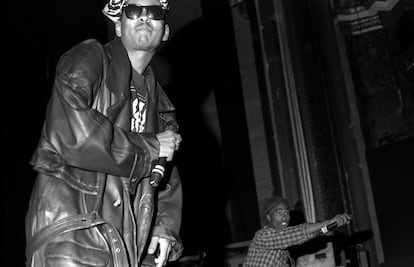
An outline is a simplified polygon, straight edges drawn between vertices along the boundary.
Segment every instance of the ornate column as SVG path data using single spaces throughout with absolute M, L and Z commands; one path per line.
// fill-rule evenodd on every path
M 345 84 L 351 127 L 355 139 L 357 158 L 360 169 L 360 177 L 350 176 L 349 181 L 351 190 L 353 210 L 364 217 L 359 203 L 366 202 L 368 210 L 367 214 L 372 231 L 378 263 L 384 263 L 384 253 L 378 223 L 375 204 L 367 162 L 366 153 L 371 149 L 382 145 L 390 141 L 397 133 L 401 133 L 403 122 L 402 110 L 404 105 L 397 79 L 395 63 L 392 58 L 389 37 L 384 29 L 383 14 L 390 11 L 397 6 L 399 0 L 381 1 L 352 1 L 355 5 L 346 7 L 351 5 L 350 1 L 334 1 L 337 15 L 335 19 L 341 33 L 337 36 L 342 63 L 344 67 Z M 363 229 L 367 226 L 366 220 L 356 220 L 356 229 Z M 350 158 L 349 151 L 345 150 L 345 157 Z

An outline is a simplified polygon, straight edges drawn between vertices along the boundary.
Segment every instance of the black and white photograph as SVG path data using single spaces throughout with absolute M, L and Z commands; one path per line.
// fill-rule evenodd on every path
M 1 132 L 3 173 L 1 179 L 3 247 L 0 267 L 413 267 L 414 218 L 411 195 L 414 172 L 414 0 L 123 0 L 73 0 L 69 1 L 4 1 Z

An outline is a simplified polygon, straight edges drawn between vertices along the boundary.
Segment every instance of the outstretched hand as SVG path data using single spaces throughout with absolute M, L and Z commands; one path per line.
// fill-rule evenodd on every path
M 334 217 L 328 221 L 330 222 L 328 223 L 332 223 L 336 222 L 338 227 L 340 227 L 344 225 L 349 224 L 350 220 L 351 220 L 351 216 L 349 214 L 345 213 L 341 214 L 339 214 Z

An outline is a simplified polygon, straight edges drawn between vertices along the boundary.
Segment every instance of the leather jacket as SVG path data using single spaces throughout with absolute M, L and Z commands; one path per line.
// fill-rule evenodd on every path
M 72 48 L 61 57 L 57 66 L 55 80 L 38 146 L 30 162 L 38 173 L 26 216 L 26 243 L 27 266 L 60 266 L 70 262 L 71 266 L 140 266 L 145 256 L 149 236 L 156 235 L 172 240 L 171 260 L 177 260 L 183 249 L 178 234 L 181 222 L 182 197 L 181 182 L 176 167 L 170 166 L 161 189 L 155 190 L 148 182 L 151 168 L 158 158 L 159 146 L 155 134 L 171 126 L 178 128 L 175 119 L 174 108 L 157 82 L 150 67 L 145 72 L 145 82 L 149 89 L 146 125 L 144 133 L 130 132 L 131 110 L 130 84 L 131 66 L 127 53 L 120 40 L 118 37 L 103 47 L 97 40 L 87 40 Z

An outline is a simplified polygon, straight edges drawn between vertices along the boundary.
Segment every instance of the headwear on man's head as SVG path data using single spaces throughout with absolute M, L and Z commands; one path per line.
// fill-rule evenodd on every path
M 289 209 L 289 205 L 287 199 L 284 198 L 279 196 L 274 196 L 267 200 L 264 206 L 263 214 L 266 215 L 270 213 L 272 211 L 281 203 L 285 204 Z
M 122 14 L 122 9 L 125 4 L 126 4 L 127 0 L 109 0 L 109 1 L 104 7 L 102 11 L 108 18 L 114 22 L 118 21 L 120 18 Z M 161 6 L 164 10 L 168 10 L 169 9 L 168 0 L 159 0 Z

